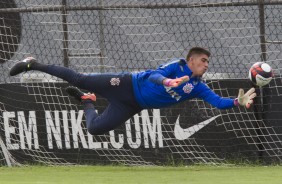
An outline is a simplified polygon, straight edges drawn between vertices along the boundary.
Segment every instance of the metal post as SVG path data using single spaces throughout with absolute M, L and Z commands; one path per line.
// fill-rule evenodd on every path
M 105 51 L 105 47 L 104 30 L 104 23 L 103 18 L 104 20 L 103 10 L 98 10 L 99 20 L 99 27 L 100 25 L 99 33 L 99 37 L 100 53 L 100 72 L 103 73 L 105 72 L 104 61 Z M 99 6 L 102 7 L 103 0 L 99 0 Z
M 264 138 L 263 129 L 260 128 L 264 128 L 264 124 L 262 123 L 264 121 L 265 117 L 264 110 L 264 102 L 265 104 L 264 95 L 264 91 L 262 87 L 259 88 L 260 92 L 260 104 L 256 110 L 256 115 L 259 120 L 263 121 L 258 123 L 257 135 L 258 133 L 258 145 L 259 151 L 258 153 L 259 159 L 262 163 L 263 159 L 263 155 L 264 147 L 262 142 L 266 142 L 262 139 Z M 267 50 L 266 48 L 265 29 L 265 17 L 264 4 L 264 0 L 258 0 L 259 13 L 260 31 L 260 37 L 261 57 L 261 61 L 266 61 L 266 54 Z
M 259 12 L 260 28 L 260 45 L 262 54 L 261 55 L 261 59 L 262 61 L 266 61 L 266 47 L 265 30 L 265 19 L 264 4 L 264 0 L 258 0 Z
M 68 48 L 68 35 L 67 18 L 67 11 L 66 7 L 67 3 L 66 0 L 62 0 L 62 11 L 61 9 L 62 14 L 62 18 L 63 34 L 63 62 L 65 67 L 69 67 L 69 63 Z

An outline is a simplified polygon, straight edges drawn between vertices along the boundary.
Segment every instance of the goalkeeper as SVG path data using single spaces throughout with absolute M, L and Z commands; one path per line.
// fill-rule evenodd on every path
M 103 134 L 114 129 L 142 110 L 142 109 L 167 107 L 194 98 L 199 98 L 220 109 L 226 109 L 240 105 L 249 108 L 253 102 L 253 98 L 256 96 L 255 89 L 251 88 L 245 95 L 243 89 L 239 90 L 238 98 L 234 99 L 221 97 L 211 90 L 201 79 L 202 75 L 207 71 L 209 63 L 210 51 L 200 47 L 195 47 L 189 50 L 186 59 L 175 59 L 161 66 L 155 70 L 150 70 L 138 73 L 100 74 L 86 74 L 78 73 L 68 68 L 54 65 L 48 65 L 37 62 L 34 58 L 29 57 L 20 62 L 16 63 L 10 70 L 10 75 L 14 76 L 20 73 L 31 70 L 36 70 L 41 71 L 65 80 L 76 87 L 68 87 L 66 90 L 68 94 L 74 97 L 84 105 L 84 110 L 86 117 L 87 128 L 90 134 L 95 135 Z M 102 114 L 98 115 L 92 102 L 96 101 L 96 97 L 94 93 L 99 94 L 108 100 L 109 104 Z M 83 89 L 92 93 L 84 93 L 77 88 Z

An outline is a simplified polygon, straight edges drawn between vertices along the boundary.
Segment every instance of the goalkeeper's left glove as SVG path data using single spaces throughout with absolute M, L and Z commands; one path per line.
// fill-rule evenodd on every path
M 238 98 L 235 99 L 234 104 L 237 105 L 246 106 L 244 107 L 249 108 L 253 102 L 253 98 L 256 97 L 255 88 L 252 88 L 249 90 L 244 94 L 244 90 L 243 89 L 239 89 L 239 91 Z

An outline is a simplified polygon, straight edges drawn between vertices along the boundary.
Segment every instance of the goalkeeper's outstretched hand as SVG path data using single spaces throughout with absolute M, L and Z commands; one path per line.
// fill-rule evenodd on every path
M 252 88 L 249 90 L 244 94 L 244 90 L 243 89 L 239 89 L 239 91 L 238 98 L 235 100 L 238 100 L 238 104 L 242 106 L 246 106 L 244 107 L 249 108 L 253 102 L 253 98 L 255 98 L 256 97 L 255 88 Z
M 165 79 L 164 84 L 165 86 L 170 87 L 177 87 L 184 83 L 185 82 L 189 81 L 189 76 L 184 76 L 179 78 L 173 79 Z

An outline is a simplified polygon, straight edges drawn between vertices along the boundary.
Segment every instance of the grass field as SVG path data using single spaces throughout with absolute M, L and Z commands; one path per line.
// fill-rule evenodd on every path
M 169 183 L 170 184 L 225 184 L 282 184 L 282 166 L 253 167 L 247 166 L 236 167 L 234 166 L 226 167 L 228 166 L 199 166 L 177 167 L 136 167 L 114 166 L 53 166 L 55 167 L 33 166 L 27 167 L 15 167 L 11 168 L 5 167 L 0 167 L 0 183 L 6 184 L 15 183 L 34 184 L 32 183 L 41 184 L 61 183 L 72 184 L 96 183 L 103 184 L 127 184 L 131 183 L 137 184 L 150 183 L 154 184 L 158 183 L 163 184 Z

